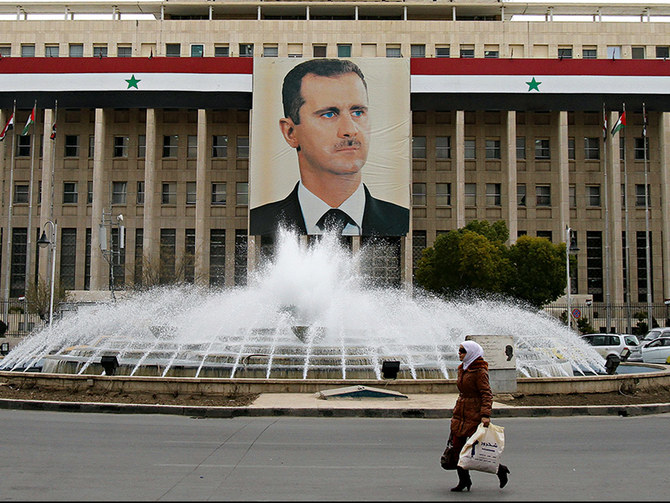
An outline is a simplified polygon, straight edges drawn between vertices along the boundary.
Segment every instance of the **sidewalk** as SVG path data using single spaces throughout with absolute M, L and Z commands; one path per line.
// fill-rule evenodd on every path
M 1 399 L 0 409 L 39 410 L 44 411 L 143 414 L 167 414 L 217 418 L 279 416 L 310 417 L 347 417 L 443 419 L 451 417 L 457 394 L 423 394 L 407 395 L 407 399 L 371 398 L 340 398 L 324 400 L 311 393 L 268 393 L 260 395 L 254 403 L 245 407 L 217 407 L 84 402 L 63 402 Z M 584 415 L 599 416 L 609 415 L 629 416 L 670 413 L 670 404 L 617 405 L 595 406 L 543 406 L 525 407 L 511 406 L 493 401 L 493 418 L 526 417 L 551 417 Z

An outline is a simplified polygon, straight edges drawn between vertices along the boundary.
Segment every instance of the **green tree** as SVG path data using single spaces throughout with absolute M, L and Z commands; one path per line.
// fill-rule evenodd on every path
M 564 293 L 566 283 L 565 244 L 552 244 L 548 239 L 526 236 L 520 236 L 515 244 L 509 247 L 507 255 L 513 274 L 509 275 L 508 282 L 505 290 L 507 294 L 525 301 L 534 306 L 539 307 L 554 300 Z

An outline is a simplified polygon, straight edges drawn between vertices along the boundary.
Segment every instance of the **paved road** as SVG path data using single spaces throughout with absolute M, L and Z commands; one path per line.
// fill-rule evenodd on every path
M 670 494 L 666 466 L 670 449 L 670 414 L 628 417 L 513 418 L 496 421 L 506 428 L 507 446 L 502 459 L 511 468 L 510 485 L 500 491 L 495 475 L 473 472 L 473 493 L 456 494 L 449 491 L 456 481 L 456 473 L 443 471 L 438 464 L 449 420 L 341 418 L 263 418 L 197 419 L 179 416 L 91 414 L 0 410 L 0 500 L 350 500 L 558 500 L 563 501 L 586 500 L 667 500 Z

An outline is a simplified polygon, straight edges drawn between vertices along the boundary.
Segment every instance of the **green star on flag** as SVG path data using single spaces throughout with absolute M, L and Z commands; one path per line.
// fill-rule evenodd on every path
M 138 89 L 138 83 L 142 80 L 140 79 L 136 79 L 134 75 L 135 74 L 133 74 L 130 79 L 125 79 L 125 80 L 128 84 L 127 90 L 133 87 L 136 89 Z
M 531 81 L 525 83 L 529 86 L 528 91 L 529 92 L 532 90 L 540 91 L 539 89 L 539 85 L 543 83 L 541 82 L 536 81 L 535 77 L 533 77 Z

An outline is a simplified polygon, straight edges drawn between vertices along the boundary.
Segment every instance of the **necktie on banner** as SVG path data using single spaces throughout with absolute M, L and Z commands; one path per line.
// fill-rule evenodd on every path
M 355 224 L 355 222 L 343 211 L 339 209 L 330 209 L 318 220 L 317 225 L 322 231 L 328 230 L 330 231 L 334 231 L 340 236 L 348 223 Z

